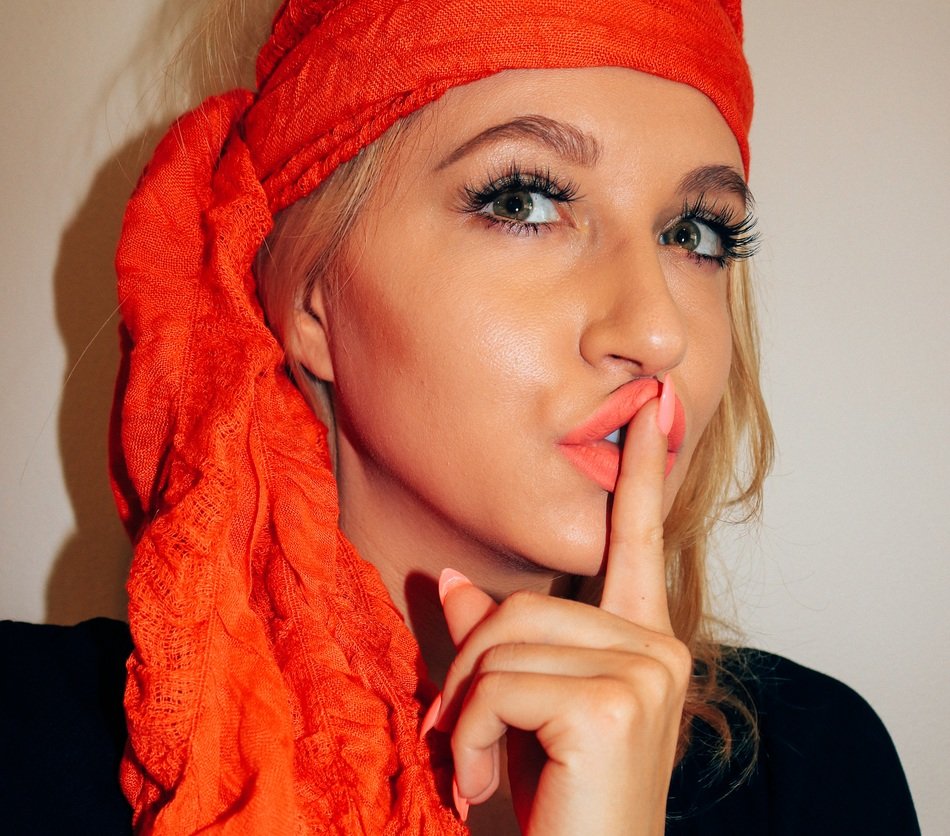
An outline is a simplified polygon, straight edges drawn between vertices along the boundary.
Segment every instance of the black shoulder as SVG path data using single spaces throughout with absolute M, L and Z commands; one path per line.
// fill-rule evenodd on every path
M 840 681 L 779 656 L 743 648 L 726 654 L 726 668 L 736 684 L 736 693 L 755 713 L 758 729 L 758 751 L 749 775 L 742 774 L 743 763 L 734 764 L 696 796 L 701 800 L 690 805 L 695 815 L 683 817 L 684 825 L 668 832 L 680 834 L 807 834 L 811 836 L 851 834 L 866 836 L 916 836 L 920 831 L 906 779 L 891 738 L 877 714 L 861 696 Z M 683 781 L 696 780 L 702 775 L 702 752 L 691 752 L 679 771 L 677 788 L 684 797 L 690 793 Z M 715 829 L 698 826 L 704 817 Z
M 5 621 L 0 623 L 0 749 L 4 753 L 0 773 L 0 818 L 7 832 L 41 834 L 127 834 L 131 832 L 131 811 L 118 786 L 118 768 L 127 735 L 122 704 L 125 679 L 125 661 L 133 649 L 127 625 L 101 617 L 69 627 Z

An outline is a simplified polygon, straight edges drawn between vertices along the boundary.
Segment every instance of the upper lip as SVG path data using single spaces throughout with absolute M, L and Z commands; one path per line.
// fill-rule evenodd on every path
M 629 382 L 613 391 L 601 405 L 593 412 L 589 418 L 562 437 L 559 443 L 563 445 L 588 445 L 602 440 L 613 431 L 628 424 L 640 409 L 650 400 L 658 397 L 660 391 L 659 382 L 656 378 L 643 378 Z M 682 443 L 685 432 L 685 419 L 682 405 L 677 397 L 675 420 L 670 433 L 668 446 L 670 450 L 677 451 Z

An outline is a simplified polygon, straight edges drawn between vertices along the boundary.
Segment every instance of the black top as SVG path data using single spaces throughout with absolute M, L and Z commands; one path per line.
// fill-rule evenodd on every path
M 131 810 L 118 786 L 118 768 L 126 736 L 122 700 L 125 678 L 125 661 L 133 648 L 126 624 L 100 617 L 71 627 L 0 622 L 0 831 L 11 836 L 73 836 L 108 836 L 131 833 Z
M 907 782 L 892 740 L 877 715 L 864 699 L 843 683 L 774 654 L 741 648 L 727 665 L 735 672 L 757 716 L 759 743 L 751 774 L 745 774 L 751 758 L 738 755 L 727 770 L 707 777 L 711 758 L 697 746 L 674 771 L 668 808 L 667 836 L 766 836 L 828 836 L 848 834 L 867 836 L 919 836 L 920 830 Z
M 737 788 L 732 788 L 750 762 L 740 754 L 727 770 L 710 773 L 706 747 L 695 746 L 674 773 L 670 794 L 668 836 L 841 836 L 910 836 L 920 833 L 910 794 L 896 751 L 880 719 L 859 695 L 835 680 L 775 655 L 740 649 L 731 663 L 754 705 L 758 720 L 760 747 L 752 771 Z M 122 697 L 126 659 L 132 648 L 126 624 L 108 619 L 94 619 L 69 628 L 0 621 L 0 758 L 0 826 L 5 834 L 110 836 L 130 833 L 130 810 L 117 785 L 118 766 L 125 739 Z

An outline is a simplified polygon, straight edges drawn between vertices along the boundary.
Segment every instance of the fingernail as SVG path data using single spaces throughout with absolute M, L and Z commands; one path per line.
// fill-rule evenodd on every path
M 440 691 L 435 698 L 425 714 L 421 723 L 419 733 L 419 738 L 422 739 L 431 731 L 437 721 L 441 710 L 442 702 L 442 695 Z
M 444 568 L 440 576 L 439 583 L 439 593 L 440 601 L 444 604 L 445 598 L 448 591 L 452 586 L 468 584 L 471 585 L 471 581 L 463 574 L 451 568 Z
M 462 822 L 466 822 L 469 812 L 470 805 L 468 800 L 460 796 L 456 777 L 453 776 L 452 789 L 454 803 Z
M 659 406 L 657 414 L 657 424 L 660 431 L 664 436 L 668 436 L 671 430 L 673 424 L 675 412 L 675 389 L 672 378 L 668 373 L 661 385 L 661 392 L 659 400 Z

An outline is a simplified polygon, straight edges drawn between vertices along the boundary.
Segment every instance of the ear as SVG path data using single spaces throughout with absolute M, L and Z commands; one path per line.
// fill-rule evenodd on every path
M 304 307 L 295 311 L 295 347 L 298 360 L 317 379 L 327 382 L 332 382 L 334 378 L 326 311 L 320 288 L 315 286 L 309 299 L 304 301 Z

